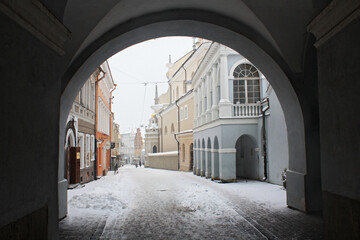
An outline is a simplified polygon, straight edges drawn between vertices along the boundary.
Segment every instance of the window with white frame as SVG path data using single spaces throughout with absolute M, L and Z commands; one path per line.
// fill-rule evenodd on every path
M 259 73 L 257 69 L 253 65 L 249 64 L 240 64 L 234 69 L 233 76 L 234 77 L 233 84 L 233 103 L 236 104 L 255 103 L 260 101 L 260 86 Z
M 86 163 L 86 167 L 89 167 L 90 165 L 90 135 L 88 134 L 86 134 L 86 144 L 85 151 L 86 149 L 85 157 Z
M 93 135 L 92 134 L 90 139 L 91 143 L 90 142 L 91 149 L 91 161 L 94 161 L 95 159 L 95 136 Z
M 80 154 L 80 169 L 83 169 L 85 165 L 85 159 L 84 154 L 85 150 L 84 152 L 85 148 L 84 150 L 85 146 L 83 145 L 85 145 L 84 140 L 84 136 L 82 133 L 80 134 L 79 135 L 80 140 L 79 138 Z
M 184 116 L 186 120 L 188 117 L 188 107 L 189 106 L 185 105 L 184 110 L 184 114 L 186 116 Z

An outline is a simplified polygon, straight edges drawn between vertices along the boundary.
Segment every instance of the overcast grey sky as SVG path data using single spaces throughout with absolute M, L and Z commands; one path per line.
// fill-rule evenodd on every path
M 159 95 L 167 90 L 168 85 L 166 75 L 167 69 L 166 65 L 169 59 L 169 54 L 171 54 L 173 63 L 191 50 L 193 41 L 191 37 L 165 37 L 151 40 L 137 44 L 118 53 L 108 59 L 114 81 L 118 88 L 113 93 L 114 96 L 112 110 L 115 115 L 115 120 L 120 126 L 121 133 L 129 130 L 132 128 L 136 128 L 143 124 L 147 125 L 152 112 L 151 106 L 154 102 L 155 84 L 147 84 L 146 88 L 142 82 L 167 82 L 158 84 Z

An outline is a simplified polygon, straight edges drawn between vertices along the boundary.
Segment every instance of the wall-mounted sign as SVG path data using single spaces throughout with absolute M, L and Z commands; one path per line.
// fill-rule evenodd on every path
M 109 141 L 108 140 L 105 144 L 106 151 L 107 149 L 108 151 L 111 147 L 111 142 Z

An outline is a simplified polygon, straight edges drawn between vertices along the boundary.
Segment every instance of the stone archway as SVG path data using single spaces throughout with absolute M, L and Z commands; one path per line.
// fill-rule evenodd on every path
M 206 178 L 210 178 L 211 177 L 212 169 L 212 152 L 211 141 L 209 137 L 207 141 L 206 156 L 206 170 L 205 174 Z
M 219 144 L 217 136 L 216 135 L 214 139 L 213 158 L 212 175 L 212 180 L 219 180 Z
M 202 139 L 201 152 L 201 167 L 200 174 L 201 176 L 205 176 L 206 166 L 206 148 L 205 141 L 206 140 Z
M 257 152 L 255 150 L 257 147 L 256 141 L 250 136 L 248 135 L 241 135 L 237 140 L 235 145 L 236 151 L 236 177 L 246 178 L 257 180 L 259 180 L 259 160 Z
M 134 44 L 153 38 L 167 36 L 192 36 L 204 38 L 216 41 L 228 46 L 240 53 L 257 66 L 271 84 L 276 92 L 284 112 L 288 132 L 289 150 L 289 170 L 287 174 L 288 191 L 287 196 L 289 206 L 306 211 L 305 197 L 306 183 L 307 168 L 305 145 L 305 134 L 303 113 L 297 96 L 287 76 L 289 70 L 269 35 L 263 35 L 250 29 L 245 25 L 227 17 L 211 12 L 186 9 L 184 10 L 159 12 L 155 15 L 144 15 L 133 19 L 131 28 L 125 23 L 119 24 L 111 29 L 97 36 L 89 34 L 89 42 L 83 45 L 75 56 L 62 80 L 64 88 L 61 99 L 60 120 L 60 140 L 64 138 L 62 131 L 63 125 L 70 108 L 72 100 L 83 83 L 93 70 L 109 57 L 119 51 Z M 60 176 L 64 169 L 59 169 Z M 59 160 L 63 159 L 60 152 Z M 112 13 L 117 12 L 114 7 Z M 99 24 L 97 28 L 103 26 Z M 298 189 L 302 189 L 300 193 Z

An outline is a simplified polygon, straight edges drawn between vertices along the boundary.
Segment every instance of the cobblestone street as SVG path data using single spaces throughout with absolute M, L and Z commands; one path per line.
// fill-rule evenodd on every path
M 281 186 L 254 181 L 247 181 L 243 180 L 236 183 L 222 184 L 199 177 L 187 172 L 181 172 L 143 168 L 137 168 L 129 165 L 119 169 L 119 173 L 115 176 L 111 171 L 107 176 L 78 188 L 68 191 L 68 216 L 60 222 L 60 239 L 322 239 L 322 221 L 320 217 L 305 214 L 286 207 L 286 193 Z

